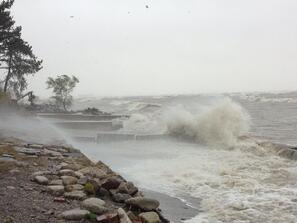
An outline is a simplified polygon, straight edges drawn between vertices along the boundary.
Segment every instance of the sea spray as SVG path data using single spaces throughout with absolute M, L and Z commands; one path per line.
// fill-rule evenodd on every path
M 167 120 L 167 125 L 168 131 L 171 135 L 184 138 L 191 139 L 199 143 L 205 143 L 209 145 L 218 145 L 228 147 L 232 147 L 236 145 L 239 137 L 248 133 L 250 122 L 250 118 L 247 112 L 238 104 L 228 98 L 224 98 L 217 103 L 206 108 L 199 114 L 194 114 L 180 107 L 170 110 Z

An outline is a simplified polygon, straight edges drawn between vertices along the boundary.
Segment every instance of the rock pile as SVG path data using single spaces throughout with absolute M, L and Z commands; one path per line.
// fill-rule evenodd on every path
M 19 156 L 28 156 L 37 161 L 43 160 L 42 164 L 32 162 L 28 164 L 34 171 L 31 175 L 31 181 L 41 186 L 51 196 L 53 196 L 53 201 L 62 203 L 77 201 L 79 205 L 71 210 L 61 210 L 57 218 L 74 221 L 78 220 L 91 221 L 105 223 L 109 222 L 118 223 L 151 223 L 168 222 L 161 214 L 159 209 L 159 201 L 144 197 L 138 189 L 132 182 L 128 182 L 123 178 L 101 162 L 94 164 L 78 151 L 66 147 L 50 146 L 46 146 L 38 144 L 12 144 L 16 154 L 7 154 L 0 156 L 10 159 L 15 159 Z

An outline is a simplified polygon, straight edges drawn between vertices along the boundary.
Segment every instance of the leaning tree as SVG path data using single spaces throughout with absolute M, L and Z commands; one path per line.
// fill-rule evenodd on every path
M 14 0 L 9 0 L 0 2 L 0 68 L 4 73 L 4 77 L 2 81 L 3 89 L 4 92 L 12 91 L 16 94 L 17 98 L 21 98 L 24 91 L 27 87 L 27 75 L 33 74 L 37 72 L 41 69 L 42 60 L 38 60 L 38 59 L 34 54 L 32 48 L 28 42 L 24 41 L 21 37 L 21 30 L 22 30 L 20 26 L 14 26 L 15 22 L 12 17 L 10 11 L 13 4 Z

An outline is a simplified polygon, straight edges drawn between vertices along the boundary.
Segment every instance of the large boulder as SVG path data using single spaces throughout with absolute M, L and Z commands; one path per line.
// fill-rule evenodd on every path
M 147 212 L 139 214 L 139 216 L 141 219 L 143 223 L 159 223 L 161 222 L 159 217 L 157 213 L 153 212 Z
M 76 209 L 72 209 L 74 210 L 69 210 L 64 212 L 61 214 L 64 219 L 69 220 L 81 220 L 85 218 L 85 216 L 89 214 L 90 212 L 86 210 Z
M 69 185 L 76 184 L 78 180 L 77 179 L 76 177 L 68 176 L 63 176 L 61 177 L 63 184 L 64 185 L 66 185 L 64 186 Z
M 98 198 L 89 198 L 85 200 L 82 203 L 82 205 L 83 207 L 91 212 L 98 214 L 102 214 L 108 211 L 108 210 L 105 206 L 104 208 L 105 203 L 104 201 Z
M 139 208 L 145 211 L 149 211 L 154 210 L 158 208 L 160 204 L 158 200 L 142 197 L 134 197 L 136 198 L 131 198 L 125 201 L 126 204 Z

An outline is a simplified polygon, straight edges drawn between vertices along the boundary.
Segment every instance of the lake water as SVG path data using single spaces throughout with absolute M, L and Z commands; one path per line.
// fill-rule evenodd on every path
M 90 157 L 95 160 L 101 160 L 111 165 L 114 169 L 143 188 L 167 194 L 184 200 L 198 209 L 197 216 L 186 221 L 198 223 L 253 223 L 260 222 L 264 223 L 297 222 L 297 166 L 296 161 L 283 158 L 256 143 L 256 141 L 269 141 L 286 144 L 296 145 L 297 115 L 297 94 L 292 93 L 284 94 L 242 94 L 205 96 L 201 95 L 186 96 L 142 97 L 118 98 L 81 98 L 75 102 L 75 108 L 97 107 L 105 111 L 131 115 L 130 119 L 124 120 L 124 128 L 117 131 L 121 133 L 146 134 L 171 134 L 171 138 L 151 140 L 108 142 L 96 144 L 85 144 L 80 147 Z M 200 202 L 196 203 L 190 198 L 197 198 Z

